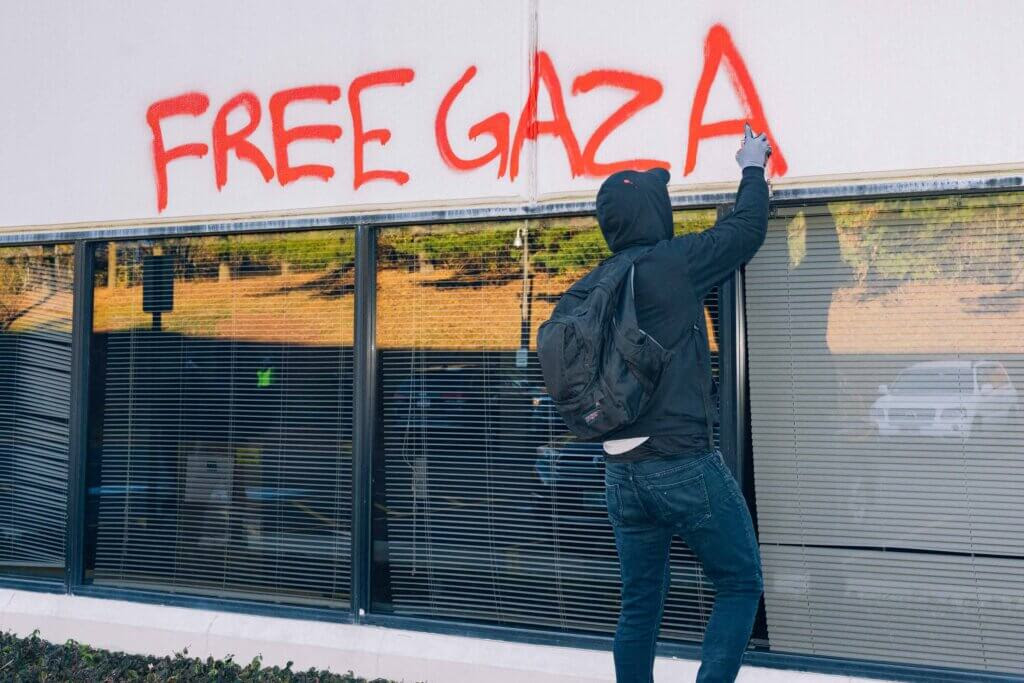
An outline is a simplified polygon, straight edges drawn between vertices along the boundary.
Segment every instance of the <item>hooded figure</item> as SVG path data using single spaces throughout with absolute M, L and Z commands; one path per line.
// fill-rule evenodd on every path
M 605 179 L 596 198 L 596 215 L 605 240 L 613 254 L 640 244 L 653 248 L 636 262 L 635 297 L 639 326 L 672 354 L 645 412 L 632 424 L 606 437 L 605 450 L 610 461 L 630 461 L 657 456 L 706 453 L 713 448 L 713 426 L 717 419 L 717 390 L 713 381 L 703 302 L 708 292 L 754 254 L 764 241 L 767 223 L 767 188 L 761 168 L 745 168 L 734 211 L 705 232 L 673 237 L 672 209 L 667 187 L 670 173 L 657 167 L 647 171 L 620 171 Z
M 597 214 L 605 240 L 615 253 L 634 245 L 648 245 L 634 264 L 633 282 L 638 326 L 669 351 L 669 357 L 646 408 L 634 423 L 605 437 L 605 496 L 609 521 L 613 527 L 620 567 L 621 609 L 612 648 L 618 683 L 652 682 L 657 636 L 671 579 L 669 559 L 672 540 L 677 534 L 689 545 L 717 592 L 705 633 L 698 681 L 735 681 L 753 625 L 764 583 L 752 519 L 739 486 L 714 443 L 713 428 L 717 412 L 703 302 L 709 291 L 755 253 L 767 235 L 768 193 L 763 169 L 772 150 L 765 134 L 755 137 L 748 124 L 736 159 L 743 171 L 734 211 L 705 232 L 673 237 L 666 171 L 618 172 L 607 179 L 597 195 Z
M 630 246 L 653 245 L 663 240 L 670 240 L 673 235 L 672 211 L 667 186 L 670 175 L 667 170 L 656 168 L 646 172 L 630 171 L 617 172 L 605 180 L 598 193 L 596 203 L 597 218 L 606 242 L 614 254 Z

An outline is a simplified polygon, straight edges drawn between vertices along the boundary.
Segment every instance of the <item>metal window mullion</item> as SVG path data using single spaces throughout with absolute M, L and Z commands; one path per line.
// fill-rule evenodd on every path
M 723 453 L 748 504 L 755 530 L 759 535 L 758 514 L 752 473 L 753 457 L 749 420 L 748 377 L 747 366 L 745 278 L 744 266 L 740 265 L 719 287 L 720 345 L 720 390 L 721 412 L 720 437 Z M 755 645 L 767 645 L 769 641 L 765 604 L 762 598 L 757 612 L 750 642 Z M 732 205 L 720 205 L 717 218 L 722 218 L 732 210 Z
M 727 302 L 730 317 L 723 319 L 723 329 L 728 326 L 728 344 L 725 348 L 727 361 L 730 367 L 729 388 L 731 394 L 728 417 L 732 433 L 735 462 L 734 474 L 741 489 L 747 494 L 752 453 L 748 452 L 749 432 L 747 413 L 747 358 L 746 335 L 745 300 L 744 294 L 745 276 L 742 266 L 735 271 L 728 281 L 728 286 L 723 288 L 723 296 Z
M 738 336 L 735 295 L 736 283 L 736 272 L 719 285 L 719 342 L 720 382 L 719 386 L 720 414 L 720 445 L 724 457 L 731 470 L 738 475 L 741 458 L 742 425 L 737 420 L 737 404 L 739 375 L 737 367 L 736 340 Z
M 93 244 L 78 240 L 74 245 L 72 324 L 72 353 L 68 469 L 68 485 L 65 556 L 65 579 L 67 592 L 72 592 L 84 582 L 84 546 L 86 463 L 88 448 L 89 386 L 90 345 L 92 330 L 93 306 Z
M 377 407 L 376 314 L 376 255 L 377 229 L 371 226 L 361 225 L 356 228 L 355 284 L 353 376 L 353 445 L 351 581 L 351 605 L 355 621 L 359 622 L 369 610 L 371 592 L 372 550 L 371 526 L 372 522 L 372 467 L 376 444 Z
M 720 343 L 721 383 L 720 387 L 721 415 L 720 433 L 723 453 L 726 457 L 741 489 L 752 500 L 752 483 L 749 476 L 752 455 L 748 448 L 750 438 L 747 411 L 747 364 L 744 269 L 741 265 L 732 275 L 721 283 L 719 290 L 719 303 L 721 336 Z M 733 205 L 725 204 L 717 207 L 717 218 L 721 219 L 732 211 Z
M 740 340 L 744 339 L 744 330 L 742 326 L 742 300 L 738 293 L 742 275 L 738 269 L 719 285 L 718 295 L 720 336 L 719 341 L 720 385 L 720 444 L 725 459 L 741 487 L 743 488 L 745 431 L 745 424 L 741 407 L 745 378 L 745 359 L 740 350 Z M 733 207 L 732 203 L 717 206 L 716 220 L 720 220 L 729 214 Z

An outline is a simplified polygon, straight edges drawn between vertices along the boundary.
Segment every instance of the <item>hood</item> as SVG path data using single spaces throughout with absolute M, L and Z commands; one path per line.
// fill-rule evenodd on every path
M 628 247 L 640 245 L 651 245 L 673 237 L 672 214 L 667 185 L 670 175 L 666 169 L 656 168 L 648 171 L 620 171 L 608 177 L 602 184 L 597 194 L 596 215 L 605 240 L 612 252 L 616 253 Z

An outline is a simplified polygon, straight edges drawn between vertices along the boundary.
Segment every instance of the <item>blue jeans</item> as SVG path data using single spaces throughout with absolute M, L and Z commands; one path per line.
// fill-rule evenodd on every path
M 622 582 L 621 609 L 613 646 L 617 683 L 652 683 L 656 642 L 670 581 L 669 552 L 672 536 L 678 534 L 697 556 L 707 577 L 712 581 L 717 593 L 704 636 L 701 665 L 696 679 L 698 683 L 734 682 L 749 638 L 763 588 L 759 550 L 746 501 L 717 449 L 708 455 L 667 459 L 649 459 L 631 463 L 606 463 L 606 498 L 609 517 L 614 529 Z

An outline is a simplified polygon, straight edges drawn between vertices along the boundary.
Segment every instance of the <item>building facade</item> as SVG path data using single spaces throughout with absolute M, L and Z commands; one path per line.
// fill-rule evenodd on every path
M 552 1 L 412 3 L 164 3 L 98 7 L 64 3 L 0 8 L 4 91 L 0 267 L 0 581 L 17 605 L 45 592 L 54 615 L 70 605 L 145 604 L 156 620 L 180 607 L 293 619 L 313 630 L 325 623 L 404 630 L 607 651 L 618 608 L 617 561 L 605 514 L 601 451 L 571 440 L 545 393 L 535 354 L 535 332 L 565 288 L 608 254 L 592 215 L 595 188 L 616 169 L 662 166 L 670 171 L 677 234 L 707 229 L 729 207 L 739 176 L 733 157 L 745 120 L 772 140 L 772 211 L 766 244 L 752 261 L 710 293 L 705 306 L 720 401 L 716 437 L 754 515 L 767 583 L 747 662 L 756 666 L 918 680 L 1016 680 L 1024 671 L 1024 193 L 1024 141 L 1016 133 L 1020 94 L 1007 83 L 1023 54 L 1024 7 L 1005 3 L 643 3 Z M 715 594 L 687 547 L 672 547 L 673 583 L 661 631 L 664 655 L 693 658 Z M 88 628 L 67 626 L 67 633 L 88 642 Z

